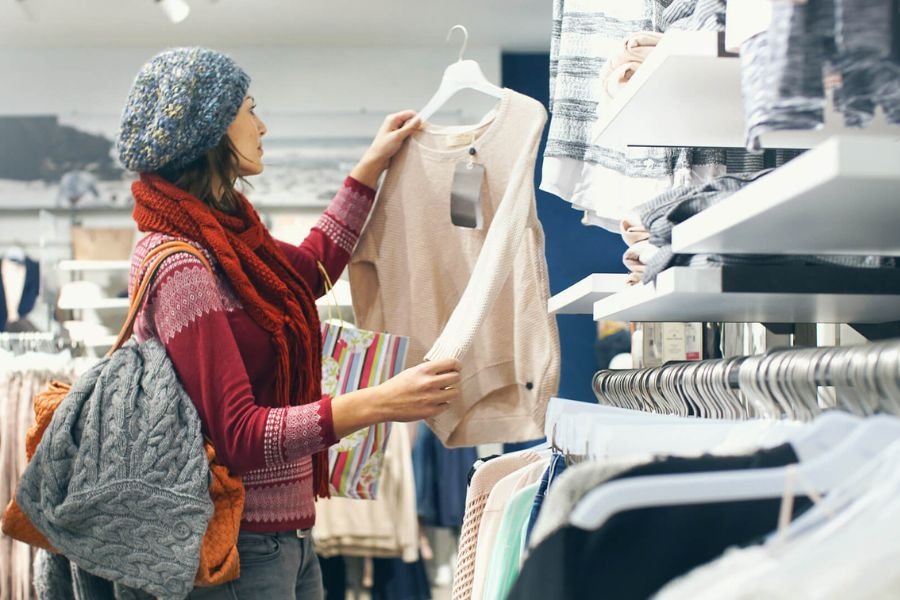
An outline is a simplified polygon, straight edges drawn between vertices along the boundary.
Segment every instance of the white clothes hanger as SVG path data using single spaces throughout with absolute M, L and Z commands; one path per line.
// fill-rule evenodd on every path
M 571 515 L 570 523 L 584 529 L 597 529 L 613 515 L 626 510 L 659 506 L 779 498 L 784 493 L 786 480 L 790 475 L 786 467 L 757 470 L 675 475 L 656 475 L 612 482 L 593 491 L 581 501 Z M 839 485 L 888 446 L 900 439 L 900 418 L 880 415 L 867 418 L 838 445 L 830 451 L 811 460 L 793 466 L 796 476 L 806 489 L 812 489 L 824 494 Z
M 436 113 L 452 96 L 465 89 L 471 89 L 498 98 L 503 97 L 503 89 L 491 83 L 486 77 L 476 61 L 463 58 L 468 42 L 469 37 L 467 29 L 461 25 L 456 25 L 448 32 L 447 41 L 451 39 L 452 33 L 457 29 L 462 31 L 464 38 L 458 61 L 447 67 L 437 91 L 423 108 L 418 112 L 418 116 L 425 122 Z
M 597 459 L 607 459 L 635 455 L 677 455 L 688 456 L 711 452 L 726 444 L 738 447 L 769 447 L 790 441 L 801 458 L 807 460 L 827 451 L 852 431 L 863 419 L 832 410 L 809 424 L 786 420 L 709 420 L 660 415 L 553 398 L 549 403 L 545 423 L 545 435 L 553 446 Z

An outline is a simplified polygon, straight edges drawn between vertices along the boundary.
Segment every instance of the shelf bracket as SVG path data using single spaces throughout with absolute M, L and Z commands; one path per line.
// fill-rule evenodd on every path
M 878 323 L 873 324 L 869 323 L 862 324 L 860 323 L 851 323 L 848 325 L 870 341 L 874 341 L 895 338 L 900 338 L 900 321 L 892 321 L 894 322 Z
M 816 323 L 763 323 L 764 326 L 771 334 L 779 336 L 792 336 L 792 340 L 788 344 L 793 347 L 814 347 L 818 346 L 817 331 Z

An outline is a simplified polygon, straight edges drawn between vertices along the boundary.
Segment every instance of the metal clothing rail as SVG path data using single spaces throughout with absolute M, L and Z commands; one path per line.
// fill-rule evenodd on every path
M 29 352 L 42 352 L 55 353 L 67 350 L 80 349 L 82 345 L 65 336 L 48 332 L 19 332 L 11 333 L 5 332 L 0 334 L 0 349 L 9 351 L 18 354 Z
M 671 364 L 655 368 L 615 371 L 606 370 L 596 373 L 591 384 L 600 404 L 667 415 L 727 419 L 776 418 L 785 417 L 798 420 L 810 420 L 825 410 L 836 408 L 860 415 L 879 413 L 900 414 L 900 339 L 857 346 L 775 350 L 763 355 Z

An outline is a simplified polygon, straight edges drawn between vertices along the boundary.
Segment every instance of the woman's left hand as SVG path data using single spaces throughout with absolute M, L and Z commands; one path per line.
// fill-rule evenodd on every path
M 376 188 L 380 175 L 388 168 L 391 159 L 401 148 L 406 139 L 420 127 L 421 121 L 416 115 L 415 111 L 408 110 L 402 112 L 389 115 L 383 123 L 366 153 L 351 173 L 351 177 L 372 188 Z

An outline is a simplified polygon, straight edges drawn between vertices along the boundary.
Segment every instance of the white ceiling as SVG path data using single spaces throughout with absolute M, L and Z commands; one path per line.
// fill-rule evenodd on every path
M 455 23 L 468 26 L 473 46 L 494 46 L 513 51 L 540 51 L 549 49 L 552 4 L 550 0 L 187 0 L 193 9 L 188 19 L 176 26 L 169 22 L 153 0 L 0 0 L 0 47 L 21 47 L 206 45 L 229 46 L 307 45 L 358 46 L 432 46 L 444 44 L 446 32 Z

